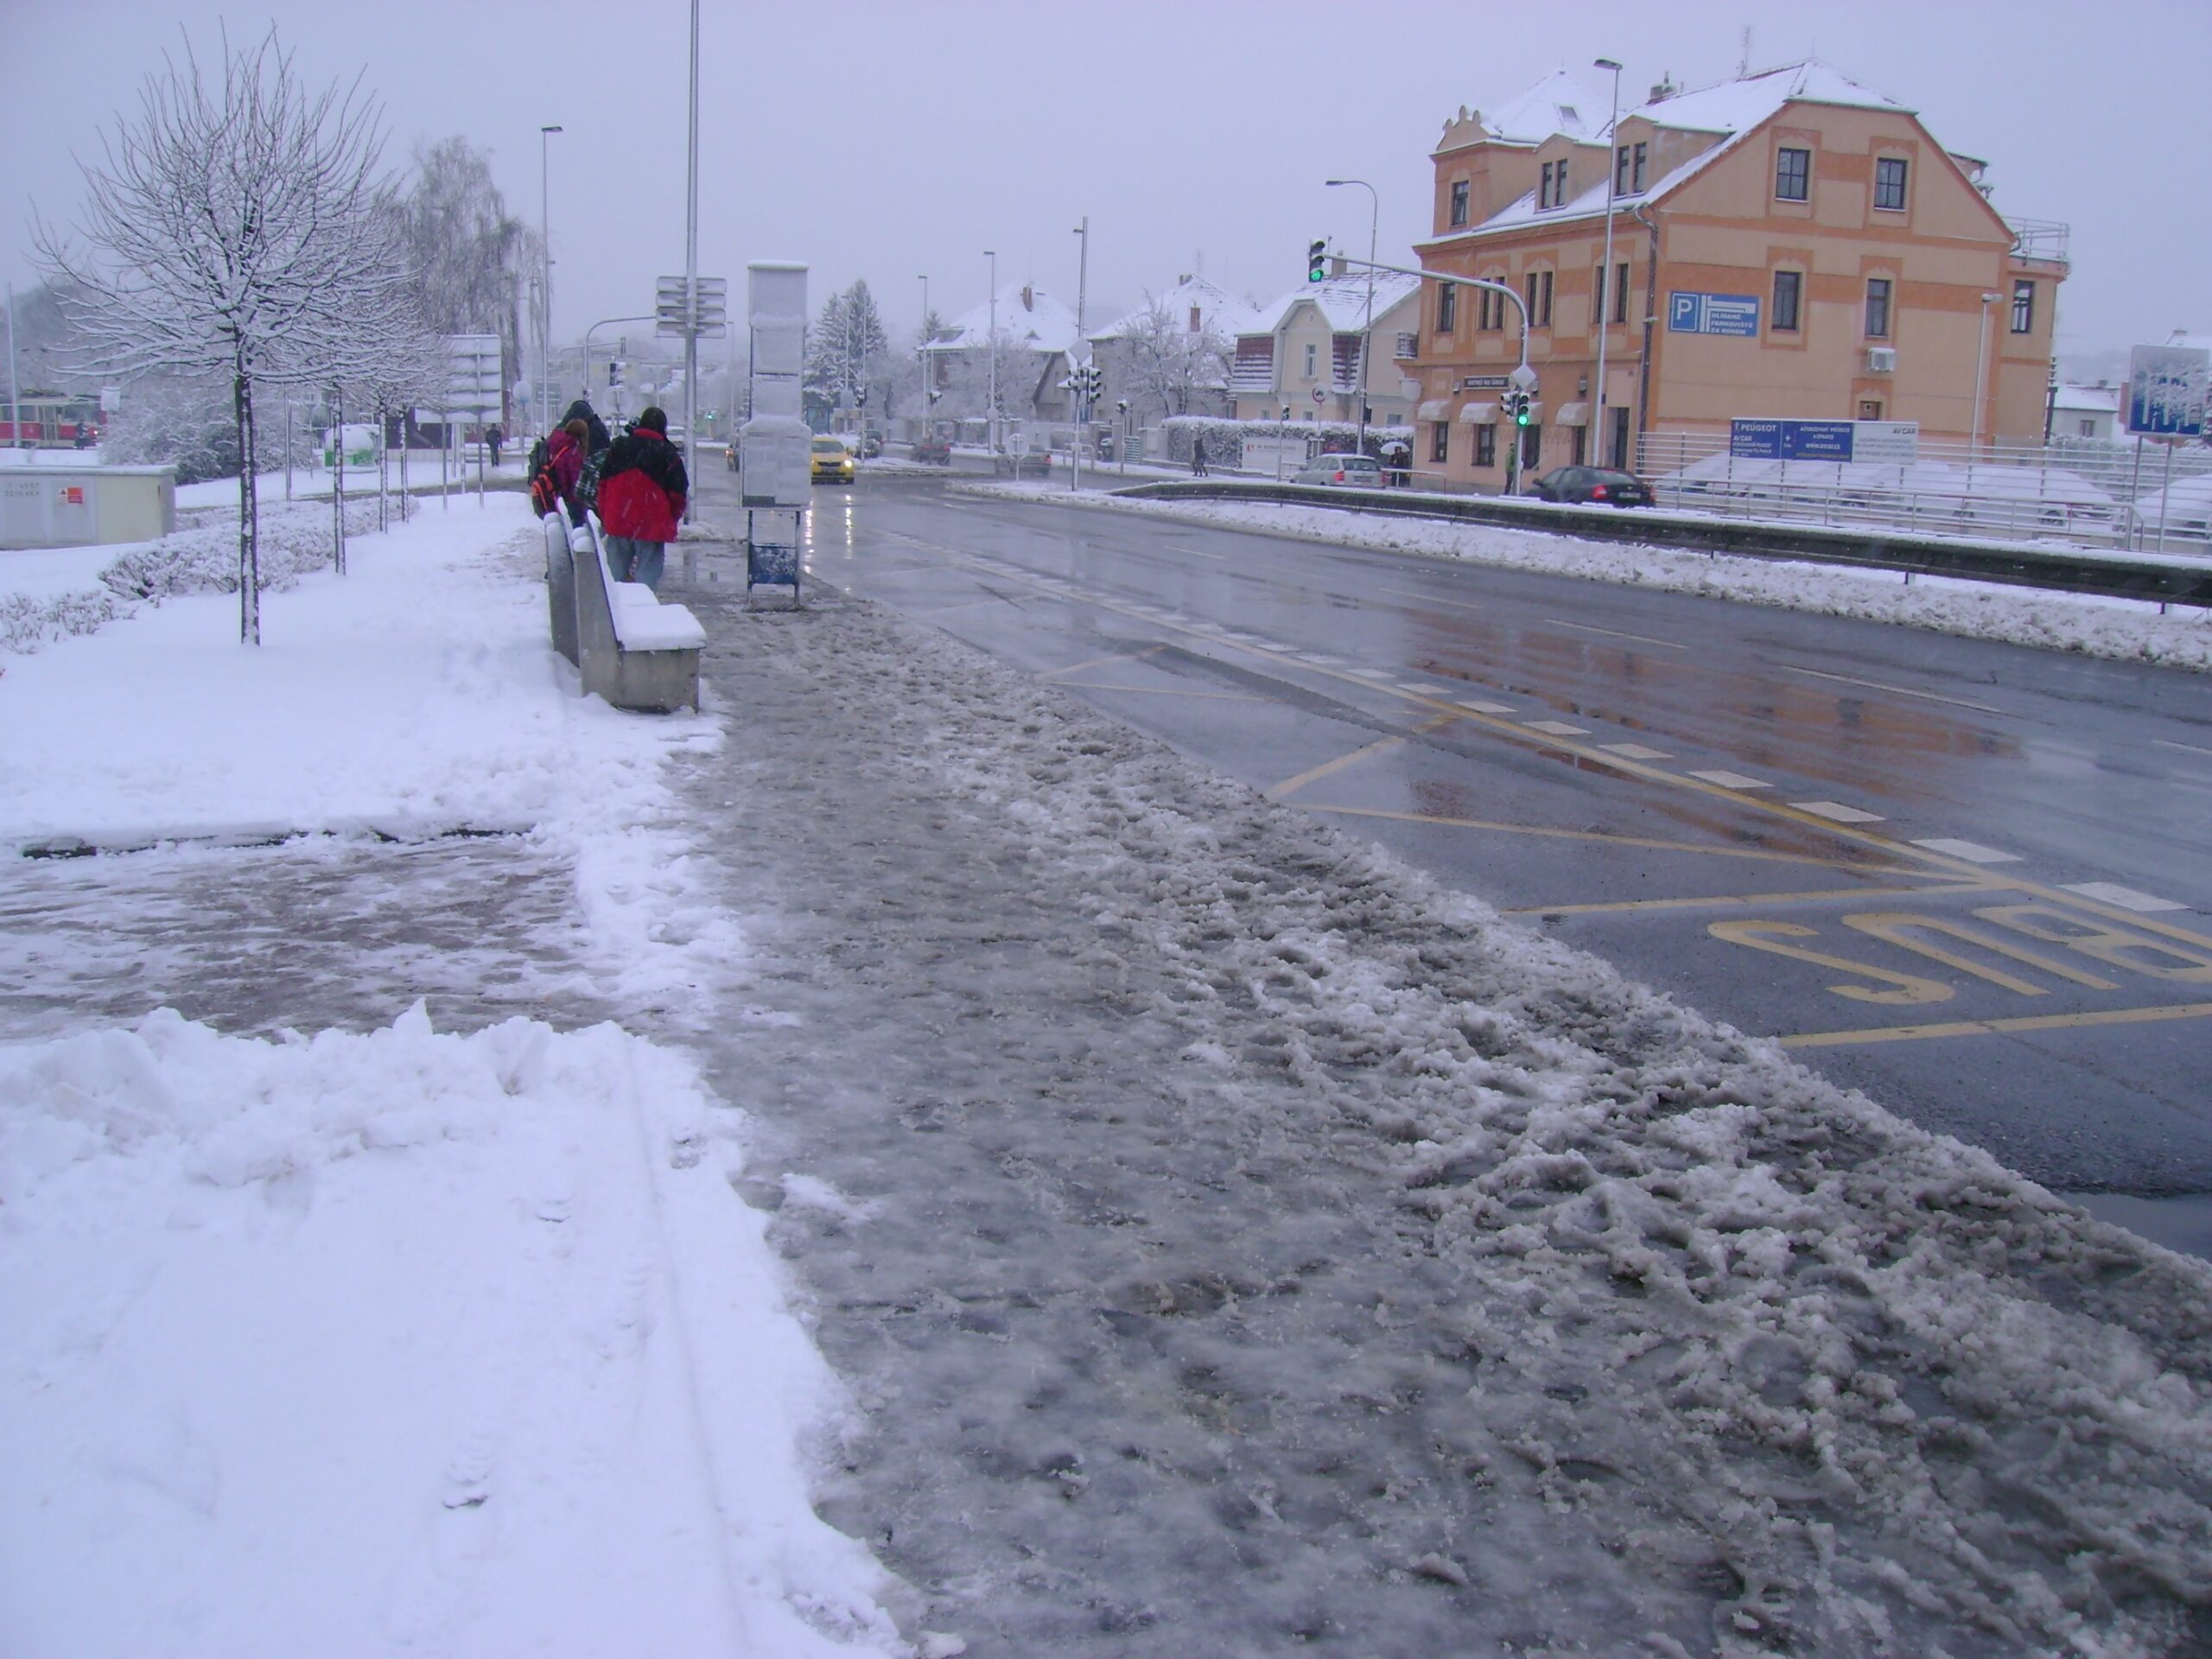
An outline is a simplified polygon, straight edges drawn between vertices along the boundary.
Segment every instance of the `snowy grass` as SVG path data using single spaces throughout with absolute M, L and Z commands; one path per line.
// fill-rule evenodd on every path
M 1540 531 L 1397 518 L 1384 514 L 1261 503 L 1135 500 L 1033 486 L 962 482 L 961 488 L 1012 499 L 1128 512 L 1338 545 L 1370 548 L 1853 618 L 2102 658 L 2212 673 L 2212 610 L 2175 606 L 2163 616 L 2155 603 L 2002 586 L 1948 577 L 1916 576 L 1821 564 L 1581 540 Z

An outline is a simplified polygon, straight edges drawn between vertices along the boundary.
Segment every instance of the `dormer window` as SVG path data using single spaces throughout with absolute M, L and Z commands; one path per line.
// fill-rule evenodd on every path
M 1620 196 L 1643 194 L 1645 188 L 1648 145 L 1644 141 L 1617 146 L 1613 194 Z
M 1449 226 L 1452 228 L 1465 227 L 1468 223 L 1470 206 L 1470 182 L 1465 179 L 1453 181 L 1451 187 L 1449 214 Z
M 1563 158 L 1556 162 L 1542 163 L 1540 168 L 1539 211 L 1565 207 L 1567 198 L 1567 161 Z

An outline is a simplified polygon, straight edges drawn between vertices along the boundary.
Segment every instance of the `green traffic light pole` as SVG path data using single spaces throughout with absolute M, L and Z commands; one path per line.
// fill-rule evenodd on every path
M 1338 256 L 1346 266 L 1407 275 L 1429 281 L 1499 293 L 1513 302 L 1520 319 L 1520 361 L 1511 378 L 1515 389 L 1525 396 L 1535 389 L 1537 378 L 1529 364 L 1529 321 L 1526 302 L 1519 291 L 1504 283 Z M 1516 423 L 1513 442 L 1508 456 L 1507 495 L 1516 494 L 1522 461 L 1521 427 Z M 1318 257 L 1309 257 L 1309 281 L 1319 281 L 1320 261 Z

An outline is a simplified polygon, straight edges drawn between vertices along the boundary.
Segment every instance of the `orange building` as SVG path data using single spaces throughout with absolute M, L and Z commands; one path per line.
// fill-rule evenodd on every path
M 1645 433 L 1726 434 L 1732 417 L 1914 422 L 1925 439 L 2042 440 L 2057 288 L 2068 270 L 2064 226 L 2005 221 L 1989 203 L 1979 162 L 1945 149 L 1910 111 L 1822 66 L 1808 62 L 1690 92 L 1663 86 L 1605 130 L 1606 106 L 1561 73 L 1491 119 L 1462 108 L 1434 150 L 1434 238 L 1417 249 L 1425 270 L 1507 284 L 1529 311 L 1528 358 L 1540 381 L 1522 450 L 1528 472 L 1576 462 L 1632 465 Z M 1452 481 L 1502 486 L 1511 428 L 1499 423 L 1504 378 L 1521 359 L 1520 317 L 1514 303 L 1491 291 L 1425 283 L 1418 353 L 1403 369 L 1418 381 L 1419 465 Z M 1601 389 L 1598 312 L 1606 315 Z

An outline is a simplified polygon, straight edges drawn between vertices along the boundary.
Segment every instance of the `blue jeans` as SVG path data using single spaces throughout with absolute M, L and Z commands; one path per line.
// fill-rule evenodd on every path
M 664 543 L 611 535 L 604 538 L 610 577 L 616 582 L 637 582 L 657 592 L 664 566 Z

